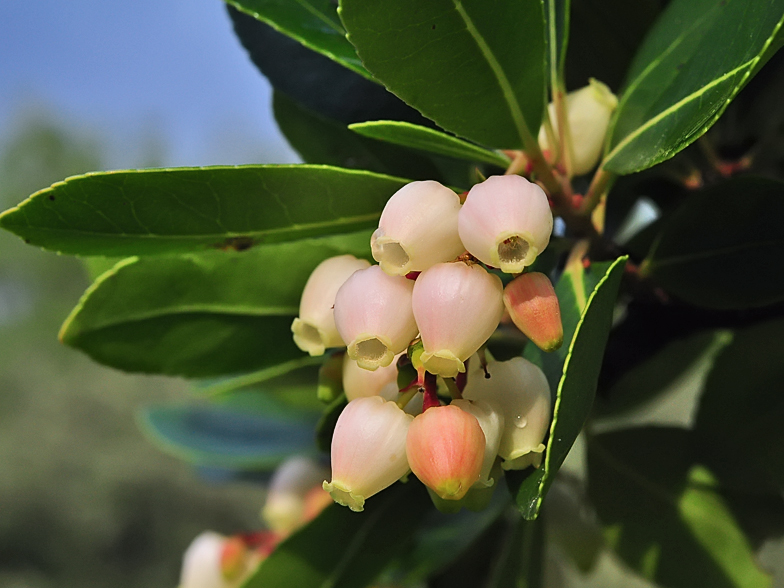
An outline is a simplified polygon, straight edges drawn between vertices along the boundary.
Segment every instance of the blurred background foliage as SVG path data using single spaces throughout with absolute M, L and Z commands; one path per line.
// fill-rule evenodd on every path
M 85 270 L 77 259 L 58 256 L 26 245 L 10 233 L 1 232 L 0 245 L 0 586 L 7 588 L 94 587 L 138 588 L 176 586 L 182 552 L 195 535 L 207 528 L 228 534 L 259 527 L 258 510 L 264 497 L 262 487 L 248 483 L 218 484 L 196 480 L 193 470 L 175 458 L 165 455 L 144 439 L 134 421 L 139 406 L 154 401 L 174 401 L 192 398 L 182 380 L 128 375 L 101 366 L 60 344 L 55 337 L 60 325 L 89 283 Z M 101 154 L 106 139 L 83 132 L 44 113 L 19 118 L 16 131 L 0 145 L 0 209 L 12 207 L 34 191 L 74 174 L 106 168 Z M 161 160 L 160 142 L 152 142 L 138 165 L 153 166 Z

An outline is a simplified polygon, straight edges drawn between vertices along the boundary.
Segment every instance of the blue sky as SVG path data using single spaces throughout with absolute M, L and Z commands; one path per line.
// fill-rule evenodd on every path
M 270 87 L 251 63 L 233 32 L 222 0 L 135 0 L 126 3 L 113 0 L 0 0 L 0 141 L 16 130 L 25 117 L 44 113 L 78 131 L 105 139 L 108 167 L 120 168 L 138 165 L 141 151 L 149 144 L 162 141 L 165 165 L 198 165 L 296 161 L 296 157 L 280 135 L 270 112 Z

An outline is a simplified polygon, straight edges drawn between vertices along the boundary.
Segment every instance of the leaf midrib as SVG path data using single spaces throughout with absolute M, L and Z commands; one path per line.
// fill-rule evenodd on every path
M 468 32 L 475 42 L 481 53 L 493 72 L 508 106 L 522 144 L 526 144 L 526 138 L 529 134 L 527 126 L 521 108 L 508 79 L 497 59 L 482 35 L 476 28 L 473 22 L 463 7 L 461 0 L 452 0 L 455 9 L 462 19 Z

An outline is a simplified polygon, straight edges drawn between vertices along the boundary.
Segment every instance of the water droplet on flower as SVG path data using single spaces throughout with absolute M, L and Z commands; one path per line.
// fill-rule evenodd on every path
M 516 415 L 514 418 L 514 424 L 517 428 L 521 428 L 521 429 L 526 427 L 528 423 L 526 418 L 521 415 Z

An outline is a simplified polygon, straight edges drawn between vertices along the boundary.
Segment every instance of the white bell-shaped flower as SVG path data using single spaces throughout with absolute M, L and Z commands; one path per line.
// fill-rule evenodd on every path
M 342 377 L 343 389 L 348 401 L 363 397 L 380 395 L 382 390 L 389 384 L 396 383 L 397 373 L 396 360 L 385 367 L 381 367 L 373 371 L 359 367 L 356 361 L 352 359 L 346 354 L 343 359 Z M 398 389 L 395 384 L 395 393 Z
M 381 215 L 378 228 L 371 237 L 372 254 L 383 270 L 390 275 L 405 275 L 412 271 L 423 271 L 436 263 L 453 260 L 465 251 L 457 231 L 457 220 L 461 205 L 457 194 L 436 181 L 428 180 L 409 183 L 394 194 L 387 203 Z
M 464 361 L 477 351 L 490 337 L 498 325 L 504 310 L 502 298 L 503 289 L 501 280 L 479 265 L 457 262 L 436 264 L 421 274 L 415 282 L 412 304 L 424 349 L 421 360 L 426 370 L 444 377 L 452 377 L 465 370 Z
M 490 377 L 485 377 L 484 370 L 470 370 L 463 397 L 471 400 L 487 402 L 504 416 L 504 427 L 499 446 L 498 453 L 505 461 L 502 465 L 505 469 L 522 469 L 530 465 L 539 466 L 545 446 L 542 442 L 550 426 L 551 414 L 551 399 L 549 385 L 543 372 L 536 365 L 521 357 L 516 357 L 510 360 L 502 362 L 492 361 L 488 362 L 486 369 Z
M 503 414 L 485 401 L 468 400 L 464 398 L 452 401 L 451 405 L 457 406 L 462 410 L 474 416 L 477 420 L 484 434 L 486 442 L 480 477 L 474 486 L 488 487 L 493 485 L 494 481 L 490 474 L 495 463 L 504 427 L 504 419 Z
M 423 412 L 423 407 L 424 395 L 420 393 L 416 393 L 403 408 L 404 412 L 415 417 Z M 390 401 L 397 402 L 401 399 L 401 395 L 396 381 L 388 384 L 380 391 L 379 395 L 383 398 Z
M 459 214 L 458 223 L 459 235 L 468 252 L 483 262 L 508 273 L 518 273 L 531 264 L 540 253 L 547 247 L 553 227 L 553 219 L 547 196 L 538 185 L 516 175 L 493 176 L 472 187 Z
M 572 149 L 571 150 L 572 173 L 576 175 L 589 173 L 599 162 L 611 116 L 618 103 L 617 98 L 605 84 L 591 78 L 588 85 L 566 95 L 566 112 Z M 543 126 L 539 133 L 538 143 L 543 151 L 552 149 Z M 554 104 L 550 103 L 549 112 L 556 136 L 558 135 L 558 123 Z
M 355 271 L 369 267 L 370 263 L 365 260 L 358 259 L 352 255 L 341 255 L 324 260 L 314 270 L 307 281 L 302 294 L 298 318 L 294 319 L 291 328 L 294 340 L 298 347 L 312 356 L 322 355 L 327 348 L 345 345 L 336 328 L 333 313 L 333 307 L 337 291 Z
M 406 455 L 406 437 L 413 418 L 398 407 L 396 403 L 388 401 L 379 396 L 357 398 L 348 404 L 339 417 L 334 431 L 331 448 L 332 478 L 330 482 L 324 482 L 323 487 L 336 502 L 358 512 L 363 510 L 365 500 L 387 487 L 408 473 L 409 467 Z
M 390 365 L 395 355 L 405 350 L 418 332 L 412 309 L 412 294 L 414 282 L 402 276 L 391 276 L 382 271 L 379 266 L 372 266 L 356 272 L 341 286 L 335 298 L 334 309 L 335 324 L 340 335 L 347 345 L 347 353 L 361 368 L 372 370 Z
M 262 517 L 272 531 L 287 534 L 297 528 L 305 521 L 306 501 L 308 494 L 313 488 L 320 487 L 324 478 L 329 472 L 326 468 L 312 459 L 302 456 L 295 456 L 284 461 L 275 471 L 270 482 L 265 503 L 261 511 Z

